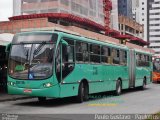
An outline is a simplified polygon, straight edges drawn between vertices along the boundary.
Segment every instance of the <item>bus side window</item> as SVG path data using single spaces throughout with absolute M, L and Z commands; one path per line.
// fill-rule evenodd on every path
M 73 63 L 74 61 L 74 40 L 71 40 L 67 38 L 63 39 L 68 43 L 68 46 L 66 48 L 66 57 L 65 55 L 66 58 L 66 62 L 69 63 Z
M 74 61 L 74 47 L 72 46 L 68 46 L 67 49 L 68 57 L 68 61 L 66 62 L 70 63 L 73 63 Z
M 100 63 L 100 46 L 99 45 L 91 44 L 90 45 L 90 62 L 96 63 Z
M 76 42 L 76 61 L 78 62 L 82 62 L 83 61 L 82 48 L 82 43 L 80 42 Z
M 56 75 L 59 82 L 60 82 L 60 78 L 61 74 L 60 76 L 61 69 L 61 65 L 60 67 L 61 61 L 60 48 L 60 46 L 58 46 L 56 53 L 56 61 L 55 59 L 56 63 L 56 68 L 55 66 L 56 70 Z
M 108 54 L 109 48 L 105 46 L 102 46 L 101 49 L 101 62 L 104 63 L 108 63 Z
M 83 43 L 82 51 L 83 49 L 82 53 L 83 51 L 83 61 L 85 62 L 89 62 L 89 48 L 87 43 Z
M 108 48 L 108 63 L 111 64 L 113 63 L 112 50 L 111 48 Z
M 88 62 L 89 60 L 89 48 L 87 43 L 80 42 L 76 42 L 76 61 L 79 62 Z
M 151 60 L 151 56 L 147 56 L 148 66 L 150 66 L 150 62 L 153 62 Z
M 127 51 L 125 51 L 124 54 L 124 62 L 126 66 L 127 64 Z
M 126 55 L 126 51 L 120 50 L 120 65 L 126 65 L 126 61 L 127 61 L 126 57 L 125 53 Z
M 114 64 L 120 64 L 120 51 L 117 49 L 113 49 L 114 52 L 113 61 Z
M 148 55 L 145 55 L 145 66 L 148 67 L 150 66 L 150 62 L 149 57 Z
M 74 67 L 74 40 L 71 40 L 68 38 L 63 39 L 69 44 L 66 46 L 62 45 L 62 79 L 63 79 L 67 76 L 73 71 Z
M 136 53 L 136 66 L 139 66 L 140 64 L 140 54 Z

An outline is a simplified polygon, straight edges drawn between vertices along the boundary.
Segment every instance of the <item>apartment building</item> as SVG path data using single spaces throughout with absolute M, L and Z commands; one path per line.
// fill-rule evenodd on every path
M 148 11 L 148 0 L 132 0 L 132 8 L 133 20 L 134 20 L 140 24 L 143 25 L 144 31 L 144 37 L 143 39 L 148 42 L 149 42 L 148 29 L 148 23 L 149 25 L 148 18 L 148 14 L 149 16 Z
M 160 0 L 149 0 L 149 6 L 148 4 L 149 12 L 149 33 L 148 31 L 149 36 L 150 48 L 153 48 L 151 49 L 155 50 L 156 55 L 159 56 L 160 56 Z

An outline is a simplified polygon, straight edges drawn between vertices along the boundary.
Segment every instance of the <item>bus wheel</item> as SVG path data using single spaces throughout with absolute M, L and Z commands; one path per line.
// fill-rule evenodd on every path
M 78 103 L 82 103 L 84 100 L 84 93 L 85 89 L 84 91 L 85 87 L 84 89 L 84 83 L 82 82 L 81 81 L 78 92 L 77 101 Z
M 84 99 L 83 97 L 84 101 L 88 101 L 89 97 L 89 89 L 87 85 L 85 85 L 84 88 Z
M 38 97 L 39 102 L 45 102 L 46 101 L 46 97 Z
M 143 84 L 140 88 L 142 90 L 146 89 L 146 79 L 144 77 Z
M 119 79 L 116 83 L 116 95 L 119 96 L 122 92 L 122 85 L 120 80 Z

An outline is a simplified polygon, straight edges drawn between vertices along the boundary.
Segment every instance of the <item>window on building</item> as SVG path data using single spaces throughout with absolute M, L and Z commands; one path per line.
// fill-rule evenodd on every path
M 61 3 L 67 6 L 69 6 L 69 1 L 67 0 L 60 0 Z

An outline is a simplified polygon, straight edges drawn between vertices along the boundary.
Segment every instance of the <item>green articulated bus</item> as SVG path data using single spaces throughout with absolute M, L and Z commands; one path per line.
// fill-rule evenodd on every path
M 62 98 L 67 97 L 76 96 L 78 102 L 82 102 L 88 100 L 89 94 L 102 92 L 107 91 L 116 91 L 116 95 L 120 95 L 123 89 L 126 89 L 138 87 L 145 88 L 147 84 L 151 83 L 152 69 L 152 54 L 148 52 L 141 50 L 135 49 L 131 49 L 124 45 L 118 45 L 111 43 L 104 42 L 60 31 L 34 31 L 28 32 L 19 33 L 15 35 L 11 44 L 10 49 L 8 68 L 8 93 L 10 94 L 25 95 L 38 97 L 41 102 L 47 98 Z

